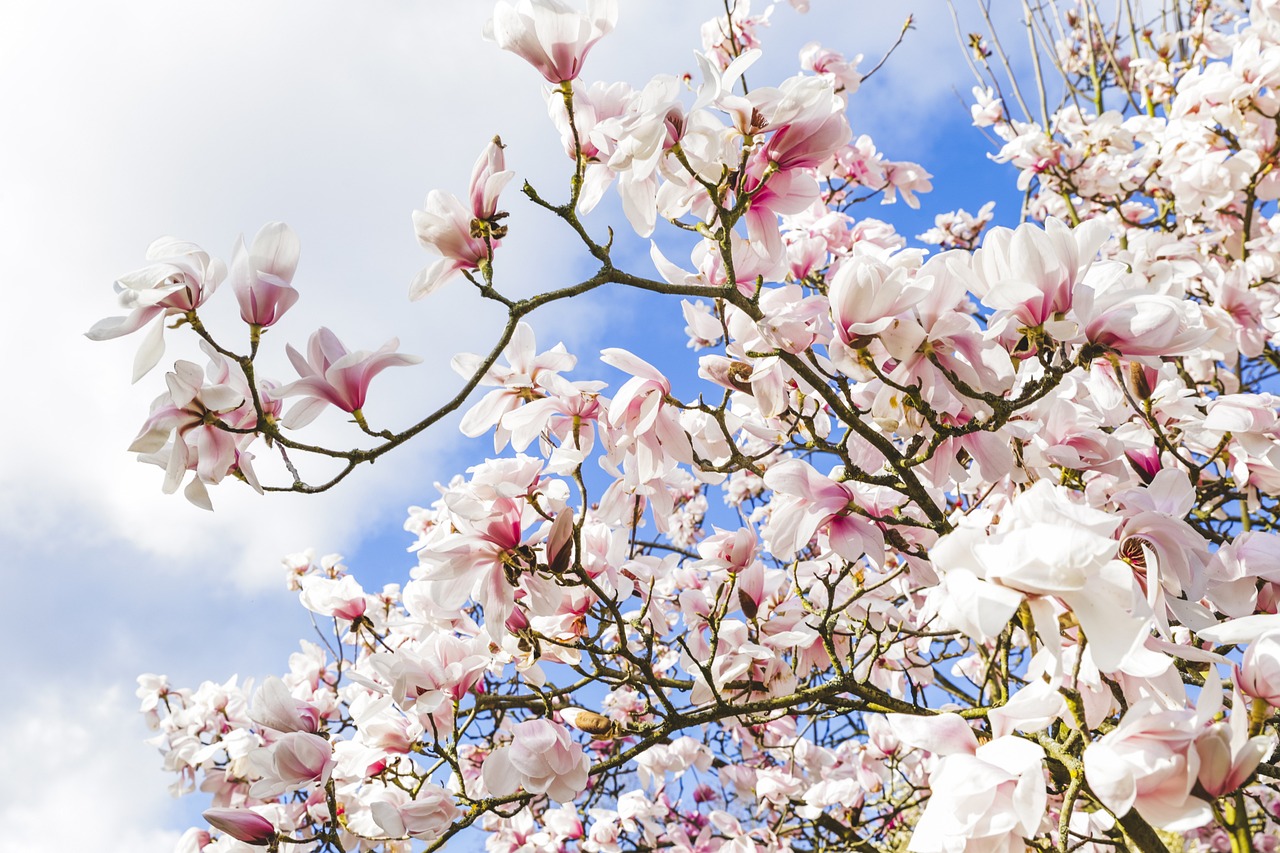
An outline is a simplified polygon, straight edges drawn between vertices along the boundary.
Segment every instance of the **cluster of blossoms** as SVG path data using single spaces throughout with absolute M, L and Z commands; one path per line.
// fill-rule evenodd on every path
M 498 2 L 489 36 L 536 67 L 572 169 L 567 202 L 553 203 L 525 184 L 531 205 L 564 220 L 600 268 L 590 279 L 516 302 L 496 289 L 505 225 L 498 198 L 513 176 L 495 139 L 473 169 L 468 202 L 435 190 L 414 220 L 422 244 L 442 256 L 413 282 L 415 299 L 461 274 L 510 318 L 492 351 L 454 358 L 465 383 L 455 400 L 402 433 L 370 431 L 361 412 L 371 376 L 410 359 L 393 348 L 351 354 L 322 328 L 288 386 L 254 376 L 260 334 L 292 305 L 298 241 L 284 225 L 267 226 L 229 268 L 253 349 L 241 356 L 217 344 L 197 314 L 226 271 L 199 248 L 167 239 L 152 246 L 153 265 L 120 281 L 128 318 L 100 323 L 90 335 L 111 338 L 160 319 L 139 356 L 140 374 L 159 360 L 163 318 L 175 317 L 205 340 L 210 368 L 179 361 L 134 448 L 166 467 L 168 489 L 194 470 L 189 497 L 231 474 L 257 485 L 246 447 L 262 436 L 284 451 L 317 451 L 289 437 L 328 403 L 352 413 L 376 447 L 322 453 L 348 462 L 329 486 L 489 388 L 461 417 L 465 435 L 493 435 L 495 453 L 408 514 L 418 564 L 405 584 L 370 592 L 334 558 L 285 561 L 304 608 L 334 621 L 327 649 L 305 643 L 283 679 L 179 689 L 146 675 L 139 692 L 178 790 L 210 794 L 209 826 L 184 836 L 182 852 L 230 853 L 251 846 L 343 851 L 433 849 L 475 825 L 491 851 L 805 851 L 1270 851 L 1280 846 L 1274 709 L 1280 705 L 1280 402 L 1280 282 L 1277 278 L 1280 3 L 1256 1 L 1247 18 L 1209 1 L 1161 32 L 1099 19 L 1092 2 L 1029 32 L 1068 85 L 1063 107 L 1040 122 L 1008 115 L 1004 79 L 976 89 L 973 122 L 999 133 L 1034 222 L 990 229 L 992 206 L 942 215 L 917 250 L 885 222 L 854 218 L 855 203 L 875 196 L 914 204 L 930 178 L 917 164 L 888 161 L 848 125 L 847 102 L 863 82 L 855 61 L 815 44 L 802 51 L 803 72 L 772 87 L 743 85 L 769 18 L 740 2 L 704 28 L 696 92 L 663 75 L 641 88 L 581 81 L 587 52 L 615 27 L 613 0 Z M 628 377 L 618 386 L 571 375 L 578 362 L 561 344 L 539 352 L 528 313 L 611 284 L 678 297 L 701 392 L 682 401 L 664 370 L 624 348 L 604 349 L 600 360 Z M 613 187 L 636 235 L 686 234 L 687 265 L 651 242 L 655 278 L 621 270 L 581 218 Z
M 235 246 L 230 273 L 242 320 L 249 326 L 250 355 L 239 355 L 219 345 L 200 320 L 198 311 L 227 274 L 226 265 L 192 243 L 166 237 L 154 241 L 146 256 L 153 263 L 117 281 L 122 307 L 133 309 L 128 316 L 101 320 L 86 335 L 93 340 L 106 340 L 137 331 L 149 322 L 153 325 L 135 360 L 134 382 L 151 370 L 163 355 L 165 320 L 175 318 L 175 326 L 188 325 L 195 331 L 210 362 L 206 368 L 182 359 L 166 377 L 166 391 L 153 402 L 150 415 L 130 448 L 143 460 L 165 468 L 164 492 L 173 493 L 189 471 L 194 473 L 184 492 L 193 503 L 211 510 L 207 486 L 219 483 L 230 473 L 262 493 L 248 449 L 261 434 L 277 438 L 276 422 L 291 429 L 307 425 L 329 404 L 348 412 L 368 432 L 362 410 L 372 378 L 387 367 L 419 363 L 421 358 L 395 352 L 399 342 L 393 338 L 376 351 L 348 351 L 332 331 L 323 327 L 311 335 L 305 358 L 290 345 L 286 351 L 300 379 L 285 385 L 255 375 L 254 364 L 263 331 L 277 323 L 300 296 L 291 283 L 300 257 L 300 240 L 290 227 L 280 222 L 263 226 L 248 250 L 241 238 Z M 285 397 L 304 397 L 287 412 L 283 412 Z

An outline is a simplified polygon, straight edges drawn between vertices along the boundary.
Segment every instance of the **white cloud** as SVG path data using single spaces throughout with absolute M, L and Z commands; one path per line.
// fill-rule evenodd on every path
M 81 685 L 74 703 L 69 703 L 51 690 L 10 698 L 8 707 L 0 711 L 0 729 L 5 732 L 5 773 L 0 775 L 0 819 L 8 850 L 92 849 L 101 853 L 171 853 L 181 831 L 162 828 L 180 820 L 177 807 L 158 780 L 159 753 L 141 741 L 146 728 L 129 708 L 137 703 L 117 689 L 93 685 Z

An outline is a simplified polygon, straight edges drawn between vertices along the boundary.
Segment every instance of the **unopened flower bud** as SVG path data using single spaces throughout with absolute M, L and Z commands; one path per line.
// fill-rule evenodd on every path
M 517 634 L 529 628 L 530 623 L 526 615 L 523 610 L 518 607 L 511 612 L 505 622 L 505 626 L 506 630 L 513 634 Z
M 1133 394 L 1139 400 L 1145 401 L 1150 399 L 1152 394 L 1152 388 L 1148 373 L 1155 373 L 1143 365 L 1132 361 L 1129 366 L 1129 383 Z
M 1263 700 L 1275 707 L 1280 707 L 1280 631 L 1271 631 L 1264 634 L 1249 645 L 1243 657 L 1239 679 L 1240 688 L 1247 696 Z
M 597 713 L 580 708 L 570 707 L 561 711 L 560 715 L 568 724 L 581 731 L 600 737 L 611 737 L 615 729 L 613 721 Z
M 558 514 L 552 524 L 547 536 L 546 549 L 549 570 L 554 574 L 561 574 L 569 567 L 572 556 L 574 513 L 567 509 Z
M 211 826 L 242 842 L 257 846 L 267 846 L 278 833 L 271 822 L 258 813 L 246 808 L 214 808 L 205 811 L 202 816 Z

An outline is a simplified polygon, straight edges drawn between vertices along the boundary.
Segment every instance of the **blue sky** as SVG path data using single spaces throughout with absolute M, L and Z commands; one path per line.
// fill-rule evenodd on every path
M 138 672 L 164 672 L 178 685 L 276 673 L 311 626 L 281 582 L 280 557 L 312 545 L 320 553 L 341 552 L 365 584 L 403 580 L 414 561 L 401 528 L 406 505 L 434 500 L 433 483 L 479 460 L 492 445 L 439 429 L 322 497 L 261 497 L 231 485 L 215 489 L 213 515 L 160 492 L 161 473 L 125 452 L 174 358 L 205 359 L 176 334 L 160 369 L 132 387 L 128 381 L 136 338 L 94 345 L 80 336 L 96 319 L 116 313 L 110 281 L 140 266 L 148 243 L 164 233 L 195 241 L 225 259 L 236 236 L 282 218 L 302 236 L 301 302 L 265 340 L 267 371 L 289 380 L 282 344 L 301 345 L 316 326 L 328 324 L 353 348 L 374 348 L 393 335 L 427 363 L 380 376 L 366 411 L 375 424 L 405 425 L 451 394 L 458 380 L 447 366 L 452 353 L 485 348 L 500 319 L 456 281 L 420 304 L 405 300 L 409 279 L 432 258 L 416 244 L 408 215 L 433 187 L 461 193 L 479 148 L 496 132 L 508 144 L 508 164 L 550 196 L 559 193 L 567 166 L 545 113 L 538 74 L 478 36 L 491 3 L 309 0 L 138 0 L 125 4 L 10 4 L 0 15 L 0 108 L 19 132 L 1 137 L 0 265 L 11 301 L 0 322 L 13 388 L 0 469 L 0 537 L 8 560 L 0 616 L 13 632 L 8 701 L 0 711 L 8 773 L 0 777 L 0 821 L 15 848 L 47 849 L 69 807 L 103 852 L 166 853 L 201 803 L 172 803 L 132 695 Z M 845 0 L 814 0 L 808 17 L 781 3 L 764 35 L 766 57 L 750 76 L 757 84 L 793 73 L 797 49 L 812 38 L 873 65 L 911 10 L 920 24 L 897 55 L 852 100 L 850 121 L 892 159 L 917 160 L 936 176 L 921 210 L 870 204 L 860 214 L 891 220 L 910 236 L 928 228 L 935 213 L 996 198 L 998 222 L 1011 223 L 1018 213 L 1010 172 L 985 160 L 987 146 L 955 96 L 971 86 L 942 0 L 869 5 Z M 562 339 L 582 360 L 577 376 L 620 381 L 594 360 L 600 346 L 624 346 L 665 367 L 687 362 L 678 304 L 614 292 L 531 319 L 543 347 Z M 693 71 L 698 24 L 721 7 L 717 1 L 622 0 L 619 29 L 594 49 L 584 78 L 643 83 L 655 73 Z M 579 256 L 564 253 L 559 225 L 509 192 L 512 234 L 499 258 L 499 276 L 512 294 L 555 285 L 586 268 Z M 339 444 L 355 437 L 333 412 L 316 423 L 312 436 Z M 227 293 L 210 319 L 237 333 Z M 648 273 L 647 242 L 635 239 L 628 249 L 638 270 Z

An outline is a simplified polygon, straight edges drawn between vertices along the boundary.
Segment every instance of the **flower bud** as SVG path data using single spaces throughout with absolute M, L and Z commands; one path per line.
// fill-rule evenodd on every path
M 246 808 L 213 808 L 203 812 L 203 817 L 211 826 L 240 841 L 254 846 L 267 846 L 277 834 L 275 827 L 271 822 L 258 813 Z
M 607 738 L 613 736 L 615 727 L 613 721 L 595 712 L 575 707 L 571 707 L 561 710 L 560 715 L 565 722 L 581 731 L 600 737 Z
M 548 533 L 546 544 L 546 551 L 549 570 L 554 574 L 562 574 L 569 567 L 573 554 L 574 513 L 566 509 L 558 514 L 552 524 Z
M 511 613 L 505 621 L 505 627 L 507 631 L 513 634 L 517 634 L 528 629 L 530 625 L 528 618 L 522 609 L 518 607 L 513 609 Z
M 1262 699 L 1274 707 L 1280 707 L 1280 631 L 1271 631 L 1264 634 L 1249 645 L 1243 657 L 1239 678 L 1240 690 L 1252 698 Z

